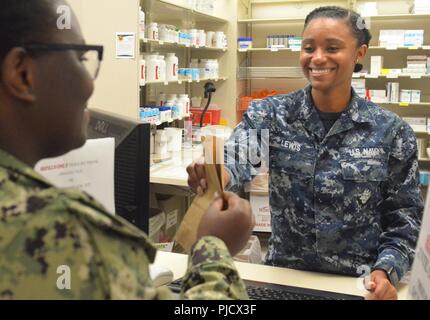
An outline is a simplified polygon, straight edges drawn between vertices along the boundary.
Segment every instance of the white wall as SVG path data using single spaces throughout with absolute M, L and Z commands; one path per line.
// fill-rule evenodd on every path
M 104 57 L 99 76 L 95 83 L 96 89 L 89 103 L 89 107 L 95 107 L 127 116 L 138 119 L 139 96 L 138 85 L 138 36 L 136 39 L 135 59 L 131 60 L 121 60 L 115 58 L 115 38 L 116 32 L 134 32 L 138 35 L 138 14 L 139 0 L 69 0 L 79 19 L 87 43 L 92 44 L 104 45 Z

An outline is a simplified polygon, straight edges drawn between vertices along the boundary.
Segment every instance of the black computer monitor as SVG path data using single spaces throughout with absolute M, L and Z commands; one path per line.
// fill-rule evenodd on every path
M 90 121 L 88 131 L 88 138 L 93 139 L 109 137 L 115 138 L 115 155 L 114 174 L 115 202 L 116 214 L 120 215 L 147 233 L 149 228 L 149 194 L 150 182 L 149 178 L 150 158 L 150 133 L 151 129 L 149 124 L 145 124 L 138 121 L 112 113 L 96 109 L 90 109 Z

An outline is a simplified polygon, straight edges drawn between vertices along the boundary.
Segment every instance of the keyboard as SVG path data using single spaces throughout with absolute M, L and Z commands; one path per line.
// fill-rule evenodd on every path
M 247 287 L 247 291 L 250 299 L 255 300 L 364 300 L 365 297 L 318 290 L 269 283 L 248 280 L 244 280 Z M 174 293 L 179 293 L 181 288 L 182 278 L 180 278 L 167 285 Z

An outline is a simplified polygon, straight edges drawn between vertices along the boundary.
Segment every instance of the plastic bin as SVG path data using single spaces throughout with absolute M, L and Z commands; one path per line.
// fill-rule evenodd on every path
M 203 119 L 203 125 L 218 125 L 220 124 L 221 114 L 221 109 L 217 108 L 211 108 L 209 109 L 208 109 Z M 200 125 L 200 120 L 204 109 L 200 108 L 191 108 L 191 112 L 193 121 L 193 125 Z

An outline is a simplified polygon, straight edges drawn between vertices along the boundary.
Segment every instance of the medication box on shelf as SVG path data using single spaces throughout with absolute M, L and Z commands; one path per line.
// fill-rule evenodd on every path
M 379 75 L 380 74 L 383 67 L 383 56 L 371 56 L 371 68 L 370 73 L 375 75 Z
M 411 102 L 414 103 L 420 103 L 421 101 L 421 90 L 411 90 Z
M 409 124 L 415 132 L 427 132 L 427 118 L 423 117 L 404 117 L 403 120 Z
M 238 38 L 238 48 L 241 49 L 251 49 L 252 47 L 252 43 L 253 39 L 251 38 Z

